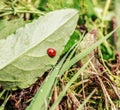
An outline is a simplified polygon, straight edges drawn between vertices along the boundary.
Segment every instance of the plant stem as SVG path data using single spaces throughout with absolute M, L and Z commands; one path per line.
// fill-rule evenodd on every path
M 111 0 L 107 0 L 105 7 L 103 12 L 102 21 L 103 22 L 106 15 L 110 6 Z

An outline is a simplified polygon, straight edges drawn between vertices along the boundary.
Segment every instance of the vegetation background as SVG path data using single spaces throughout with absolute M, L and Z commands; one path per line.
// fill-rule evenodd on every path
M 120 29 L 116 29 L 120 24 L 120 7 L 120 0 L 0 0 L 0 40 L 7 38 L 10 35 L 16 32 L 16 30 L 22 27 L 26 24 L 30 23 L 49 12 L 61 9 L 72 8 L 78 10 L 79 14 L 79 19 L 76 28 L 74 32 L 71 36 L 63 51 L 61 56 L 59 59 L 57 64 L 50 70 L 45 72 L 43 76 L 41 77 L 33 84 L 28 88 L 23 88 L 16 90 L 7 90 L 0 86 L 0 103 L 1 105 L 0 110 L 47 110 L 47 109 L 52 110 L 120 110 L 120 44 L 119 46 L 120 38 Z M 43 83 L 45 80 L 48 74 L 53 74 L 52 80 L 56 82 L 51 83 L 49 79 L 47 83 Z M 43 95 L 39 90 L 44 90 Z M 57 78 L 53 75 L 58 74 Z M 55 70 L 57 66 L 60 69 Z M 109 37 L 108 41 L 106 39 Z M 50 89 L 47 88 L 50 87 Z

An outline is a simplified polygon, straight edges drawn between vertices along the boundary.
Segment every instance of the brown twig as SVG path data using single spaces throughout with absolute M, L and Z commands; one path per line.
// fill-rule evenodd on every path
M 53 101 L 55 102 L 57 100 L 58 94 L 57 86 L 54 87 L 53 96 Z M 59 110 L 59 106 L 57 106 L 55 110 Z
M 78 100 L 72 92 L 71 92 L 68 94 L 73 104 L 77 107 L 81 106 L 80 105 L 80 102 Z
M 116 30 L 113 34 L 113 41 L 115 50 L 117 50 L 117 43 L 116 45 L 117 39 L 117 33 Z M 113 30 L 116 29 L 117 25 L 116 17 L 114 16 L 112 19 L 112 26 Z

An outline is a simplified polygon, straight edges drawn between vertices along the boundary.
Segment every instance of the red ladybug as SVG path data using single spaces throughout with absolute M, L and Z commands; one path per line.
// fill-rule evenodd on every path
M 56 50 L 52 48 L 48 48 L 47 50 L 47 54 L 51 57 L 52 57 L 52 58 L 56 56 Z

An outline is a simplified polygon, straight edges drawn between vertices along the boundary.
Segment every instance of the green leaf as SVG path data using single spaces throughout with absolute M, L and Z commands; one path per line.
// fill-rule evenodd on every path
M 75 30 L 74 32 L 67 43 L 63 51 L 63 54 L 67 52 L 78 40 L 79 42 L 80 36 L 80 34 L 78 30 Z
M 21 18 L 17 19 L 14 19 L 9 21 L 5 19 L 1 20 L 0 23 L 0 40 L 7 37 L 8 36 L 13 33 L 19 28 L 25 25 L 26 22 Z M 11 27 L 12 27 L 12 28 L 11 29 Z
M 72 9 L 61 9 L 63 10 L 59 10 L 51 12 L 29 24 L 25 25 L 25 27 L 18 29 L 15 34 L 10 35 L 7 39 L 4 39 L 0 40 L 0 82 L 5 89 L 11 89 L 24 88 L 28 87 L 37 80 L 37 78 L 41 76 L 47 70 L 51 68 L 51 65 L 55 65 L 63 50 L 66 43 L 69 39 L 70 36 L 73 32 L 76 26 L 78 18 L 78 13 L 76 10 Z M 57 53 L 55 57 L 53 58 L 49 57 L 47 54 L 47 49 L 51 47 L 55 49 Z

